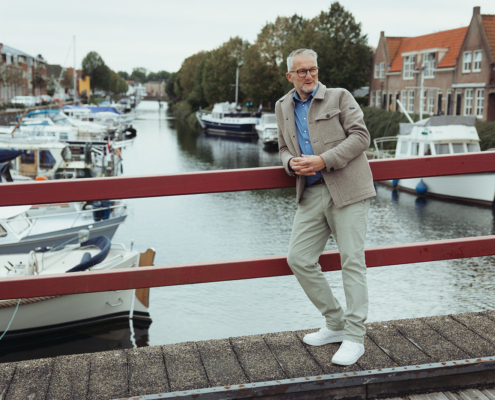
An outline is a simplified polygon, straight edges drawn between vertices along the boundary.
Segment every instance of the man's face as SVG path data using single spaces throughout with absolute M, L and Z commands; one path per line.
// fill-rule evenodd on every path
M 305 77 L 299 77 L 296 71 L 301 69 L 308 70 L 317 67 L 315 60 L 311 55 L 297 55 L 293 57 L 293 62 L 292 73 L 288 72 L 286 75 L 287 79 L 294 84 L 296 90 L 307 94 L 311 94 L 315 89 L 318 83 L 318 75 L 313 77 L 308 71 Z

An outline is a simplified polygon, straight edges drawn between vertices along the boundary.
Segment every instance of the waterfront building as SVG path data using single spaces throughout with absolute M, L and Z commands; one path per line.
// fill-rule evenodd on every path
M 146 89 L 147 96 L 152 97 L 161 97 L 161 98 L 165 97 L 165 81 L 164 80 L 160 81 L 149 81 L 143 84 Z
M 483 121 L 495 121 L 495 15 L 482 15 L 479 7 L 474 7 L 472 17 L 469 26 L 415 37 L 386 37 L 382 30 L 378 46 L 373 57 L 373 65 L 370 80 L 369 106 L 394 111 L 399 111 L 398 99 L 410 113 L 423 113 L 433 115 L 473 115 Z M 420 87 L 423 79 L 423 91 Z
M 46 94 L 47 72 L 47 65 L 46 61 L 39 57 L 35 57 L 13 48 L 4 44 L 0 43 L 0 52 L 1 56 L 0 61 L 0 104 L 6 103 L 16 96 L 24 96 L 29 95 L 38 96 Z

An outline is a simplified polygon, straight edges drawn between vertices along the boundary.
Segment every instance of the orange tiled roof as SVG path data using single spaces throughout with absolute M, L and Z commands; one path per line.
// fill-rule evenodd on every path
M 401 42 L 404 37 L 386 37 L 388 47 L 391 61 L 394 59 L 400 46 Z
M 495 57 L 495 15 L 482 15 L 482 21 L 487 35 L 488 41 L 490 45 L 493 57 L 494 55 Z
M 443 31 L 431 34 L 415 37 L 410 37 L 402 39 L 394 57 L 391 62 L 390 72 L 402 71 L 402 53 L 424 50 L 432 48 L 449 48 L 449 50 L 437 67 L 439 68 L 448 67 L 452 67 L 456 65 L 457 58 L 466 34 L 468 27 L 464 27 L 451 30 Z

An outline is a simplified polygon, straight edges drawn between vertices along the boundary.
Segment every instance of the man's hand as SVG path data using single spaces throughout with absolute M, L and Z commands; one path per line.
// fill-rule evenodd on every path
M 315 175 L 317 171 L 319 171 L 325 168 L 325 165 L 322 157 L 313 155 L 304 155 L 303 153 L 302 157 L 295 157 L 290 160 L 289 164 L 292 169 L 297 175 L 306 176 Z

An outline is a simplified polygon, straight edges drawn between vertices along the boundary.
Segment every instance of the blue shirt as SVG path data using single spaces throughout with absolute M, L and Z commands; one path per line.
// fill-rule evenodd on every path
M 317 85 L 314 91 L 308 97 L 305 101 L 301 100 L 296 90 L 293 96 L 295 105 L 294 112 L 298 140 L 301 152 L 301 154 L 308 155 L 314 155 L 308 130 L 307 117 L 308 111 L 312 100 L 318 89 L 319 85 Z M 306 176 L 306 186 L 309 186 L 323 177 L 322 176 L 321 172 L 317 171 L 315 175 Z

